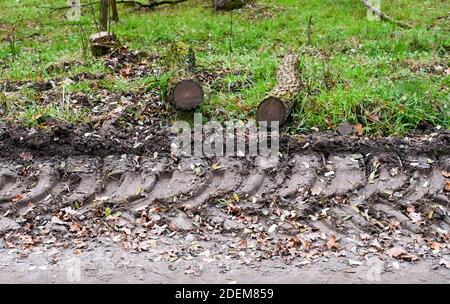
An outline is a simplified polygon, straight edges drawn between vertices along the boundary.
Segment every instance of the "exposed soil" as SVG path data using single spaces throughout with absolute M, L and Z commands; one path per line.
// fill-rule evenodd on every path
M 275 280 L 282 282 L 450 282 L 450 221 L 448 208 L 450 201 L 450 136 L 448 132 L 418 134 L 402 138 L 370 138 L 338 136 L 333 132 L 282 138 L 279 160 L 263 158 L 176 158 L 170 155 L 171 136 L 167 129 L 153 126 L 139 126 L 131 129 L 55 126 L 47 130 L 1 126 L 0 134 L 0 270 L 2 282 L 42 282 L 61 281 L 106 282 L 132 281 L 161 282 L 266 282 Z

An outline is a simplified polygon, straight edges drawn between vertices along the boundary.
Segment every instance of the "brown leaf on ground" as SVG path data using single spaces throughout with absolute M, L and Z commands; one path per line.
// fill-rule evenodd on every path
M 450 178 L 450 172 L 446 171 L 447 170 L 442 170 L 442 175 L 447 178 Z
M 418 259 L 416 255 L 410 254 L 404 254 L 400 256 L 401 259 L 409 261 L 416 261 Z
M 447 181 L 445 187 L 444 186 L 444 191 L 449 192 L 450 192 L 450 181 Z
M 16 245 L 12 244 L 14 243 L 8 242 L 6 240 L 5 244 L 6 246 L 4 247 L 9 248 L 16 248 Z
M 309 250 L 312 244 L 312 243 L 308 241 L 301 238 L 298 238 L 305 250 Z
M 354 126 L 354 127 L 356 135 L 361 136 L 363 136 L 364 132 L 364 128 L 362 124 L 359 123 Z
M 431 242 L 430 247 L 431 249 L 435 250 L 439 250 L 441 248 L 441 244 L 436 242 Z
M 386 251 L 386 254 L 393 258 L 411 261 L 413 261 L 417 260 L 417 256 L 407 253 L 403 248 L 399 247 L 394 247 Z
M 23 152 L 18 155 L 22 158 L 23 161 L 29 161 L 33 160 L 33 155 L 29 152 Z
M 372 122 L 378 122 L 380 121 L 380 117 L 378 113 L 367 113 L 366 116 L 367 119 Z
M 243 239 L 244 240 L 240 240 L 238 243 L 238 247 L 241 248 L 245 248 L 247 245 L 247 241 Z
M 415 211 L 415 207 L 412 205 L 408 206 L 407 209 L 408 213 L 414 213 Z
M 403 248 L 399 247 L 394 247 L 386 251 L 386 255 L 387 254 L 391 257 L 397 258 L 401 255 L 406 253 L 406 252 Z
M 336 236 L 334 234 L 330 234 L 330 235 L 326 244 L 327 248 L 331 250 L 334 249 L 338 249 L 337 245 Z
M 11 200 L 14 202 L 16 202 L 22 200 L 25 196 L 25 194 L 21 194 L 23 193 L 17 195 Z

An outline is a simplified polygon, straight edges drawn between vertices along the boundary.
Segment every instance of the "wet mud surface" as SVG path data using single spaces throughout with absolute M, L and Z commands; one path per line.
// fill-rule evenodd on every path
M 450 134 L 446 132 L 386 138 L 341 137 L 331 132 L 281 138 L 280 159 L 239 157 L 216 158 L 174 157 L 170 154 L 171 135 L 165 128 L 141 127 L 129 133 L 112 128 L 107 130 L 58 126 L 46 131 L 2 126 L 0 130 L 0 274 L 3 281 L 38 282 L 44 281 L 79 282 L 80 275 L 86 282 L 235 282 L 264 282 L 276 279 L 283 282 L 450 282 Z

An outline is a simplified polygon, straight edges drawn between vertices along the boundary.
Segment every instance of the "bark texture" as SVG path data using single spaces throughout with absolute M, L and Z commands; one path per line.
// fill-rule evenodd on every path
M 117 7 L 116 0 L 110 0 L 111 10 L 111 20 L 116 21 L 114 22 L 118 22 L 119 20 L 118 12 Z
M 301 88 L 301 82 L 299 78 L 298 69 L 300 61 L 298 56 L 293 53 L 286 55 L 283 62 L 279 67 L 277 73 L 277 77 L 278 83 L 263 101 L 259 105 L 257 111 L 257 120 L 270 122 L 274 121 L 278 121 L 281 126 L 285 122 L 291 111 L 295 98 L 298 94 Z
M 109 4 L 109 0 L 101 0 L 100 5 L 100 30 L 103 31 L 108 31 L 108 18 Z
M 96 33 L 90 36 L 91 50 L 92 54 L 94 57 L 98 57 L 106 55 L 112 52 L 118 45 L 115 34 L 108 32 L 104 31 L 102 32 Z

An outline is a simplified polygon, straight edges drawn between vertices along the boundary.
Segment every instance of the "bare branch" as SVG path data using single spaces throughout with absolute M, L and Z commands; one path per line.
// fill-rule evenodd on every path
M 133 4 L 137 5 L 142 8 L 154 8 L 154 7 L 166 4 L 171 5 L 180 3 L 185 2 L 189 1 L 187 0 L 174 0 L 172 1 L 168 0 L 164 0 L 156 2 L 151 2 L 148 4 L 144 4 L 140 2 L 136 1 L 130 1 L 124 0 L 122 1 L 116 1 L 117 4 Z M 68 9 L 72 7 L 70 6 L 52 7 L 40 6 L 38 7 L 40 8 L 56 10 L 59 10 Z M 101 1 L 94 1 L 96 2 L 92 2 L 81 4 L 80 5 L 81 7 L 88 6 L 90 6 L 101 3 Z
M 394 19 L 388 16 L 379 9 L 375 7 L 367 0 L 361 0 L 364 5 L 373 13 L 380 17 L 381 19 L 392 23 L 405 28 L 410 28 L 411 26 L 407 24 L 400 21 Z

